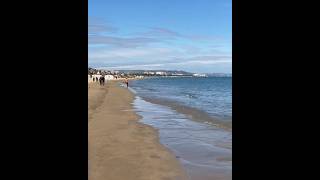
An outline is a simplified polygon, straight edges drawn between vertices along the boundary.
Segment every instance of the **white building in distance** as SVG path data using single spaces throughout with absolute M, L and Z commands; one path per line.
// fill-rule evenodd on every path
M 156 72 L 156 75 L 166 75 L 166 72 Z

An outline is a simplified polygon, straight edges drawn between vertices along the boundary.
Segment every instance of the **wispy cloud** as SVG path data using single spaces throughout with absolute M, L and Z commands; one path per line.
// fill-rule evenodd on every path
M 119 30 L 118 28 L 107 23 L 103 20 L 99 18 L 89 17 L 89 22 L 88 29 L 89 33 L 88 36 L 88 40 L 89 46 L 92 45 L 104 45 L 118 47 L 122 48 L 125 47 L 129 48 L 129 47 L 133 48 L 134 47 L 146 46 L 151 43 L 155 43 L 161 41 L 158 39 L 144 36 L 126 37 L 120 37 L 116 34 Z
M 176 52 L 166 48 L 117 48 L 115 49 L 107 49 L 109 50 L 104 49 L 100 50 L 92 51 L 89 54 L 89 59 L 96 60 L 102 60 L 106 61 L 111 60 L 117 60 L 120 58 L 124 59 L 137 58 L 145 58 L 150 57 L 154 58 L 158 56 L 163 56 L 171 54 Z
M 171 40 L 173 41 L 179 38 L 188 40 L 197 41 L 205 41 L 218 40 L 219 38 L 211 36 L 205 35 L 188 35 L 177 32 L 166 28 L 158 27 L 153 27 L 149 28 L 149 31 L 143 32 L 134 33 L 127 37 L 122 37 L 116 36 L 115 32 L 119 32 L 118 28 L 109 24 L 102 20 L 97 18 L 89 18 L 89 32 L 88 36 L 89 40 L 89 45 L 94 45 L 98 44 L 103 45 L 108 45 L 122 47 L 137 47 L 146 46 L 152 43 L 159 43 L 157 42 L 167 43 Z
M 133 64 L 129 64 L 123 65 L 124 64 L 115 65 L 115 64 L 107 66 L 101 66 L 98 68 L 105 69 L 103 68 L 110 69 L 142 69 L 140 70 L 155 69 L 163 68 L 166 69 L 176 69 L 183 66 L 195 66 L 208 65 L 206 66 L 221 64 L 229 64 L 229 66 L 232 62 L 232 58 L 229 56 L 221 56 L 223 57 L 217 56 L 198 56 L 196 57 L 175 59 L 170 61 L 166 61 L 158 63 L 157 62 L 145 64 L 136 64 L 138 63 Z
M 159 42 L 159 40 L 152 38 L 140 37 L 136 37 L 128 38 L 111 36 L 95 35 L 90 35 L 88 38 L 89 45 L 90 44 L 99 44 L 110 45 L 120 47 L 136 47 L 148 45 L 148 44 L 153 43 Z
M 151 27 L 149 31 L 137 33 L 137 34 L 149 37 L 153 37 L 166 38 L 174 38 L 183 37 L 183 35 L 177 32 L 164 28 L 156 27 Z
M 172 39 L 179 38 L 195 41 L 201 41 L 222 40 L 222 38 L 217 36 L 204 35 L 196 34 L 184 34 L 171 30 L 167 28 L 157 27 L 152 27 L 148 29 L 150 30 L 149 31 L 137 33 L 136 34 L 145 36 L 150 37 L 155 37 Z
M 114 33 L 118 31 L 118 29 L 112 26 L 109 26 L 101 24 L 96 24 L 90 25 L 89 23 L 88 30 L 89 34 L 106 33 L 104 32 Z
M 148 31 L 125 35 L 121 34 L 120 29 L 99 19 L 94 19 L 89 22 L 89 32 L 88 36 L 89 48 L 89 53 L 88 57 L 90 66 L 98 68 L 115 69 L 172 69 L 190 69 L 199 67 L 199 72 L 203 66 L 208 71 L 216 67 L 227 67 L 231 68 L 232 57 L 230 52 L 223 52 L 222 46 L 217 42 L 219 38 L 213 36 L 203 35 L 187 35 L 166 28 L 158 27 L 151 27 Z M 210 43 L 201 43 L 205 41 Z
M 89 17 L 88 26 L 88 30 L 89 34 L 93 34 L 106 33 L 114 33 L 118 31 L 118 28 L 115 27 L 109 24 L 104 20 L 100 18 Z

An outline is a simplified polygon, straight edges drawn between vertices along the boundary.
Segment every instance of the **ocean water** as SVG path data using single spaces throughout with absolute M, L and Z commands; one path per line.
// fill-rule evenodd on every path
M 133 103 L 135 111 L 142 117 L 141 122 L 151 126 L 158 130 L 160 142 L 175 154 L 184 168 L 190 180 L 207 180 L 211 179 L 222 180 L 232 180 L 232 128 L 226 128 L 223 126 L 216 126 L 216 124 L 227 122 L 232 124 L 231 78 L 220 78 L 159 78 L 139 80 L 130 83 L 132 90 L 137 95 Z
M 227 121 L 232 121 L 232 77 L 213 77 L 207 78 L 185 77 L 183 78 L 151 78 L 143 80 L 132 81 L 130 85 L 137 93 L 141 97 L 151 100 L 160 100 L 163 102 L 171 103 L 175 103 L 181 105 L 194 108 L 198 110 L 206 112 L 210 116 L 217 119 Z

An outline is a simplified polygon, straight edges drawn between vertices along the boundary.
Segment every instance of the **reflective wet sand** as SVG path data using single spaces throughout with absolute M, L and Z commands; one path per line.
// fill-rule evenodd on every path
M 189 179 L 194 180 L 213 180 L 211 179 L 220 180 L 228 180 L 232 179 L 232 133 L 230 129 L 228 130 L 215 126 L 201 122 L 193 121 L 190 117 L 191 112 L 186 113 L 184 114 L 174 108 L 148 102 L 138 97 L 135 98 L 134 105 L 136 112 L 144 118 L 140 121 L 157 129 L 158 129 L 161 143 L 168 147 L 176 156 L 184 167 L 187 172 Z

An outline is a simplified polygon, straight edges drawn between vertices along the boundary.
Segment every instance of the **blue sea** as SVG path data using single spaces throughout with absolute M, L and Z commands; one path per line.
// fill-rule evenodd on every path
M 210 77 L 206 78 L 194 77 L 183 77 L 165 78 L 162 77 L 158 78 L 148 78 L 141 80 L 130 81 L 131 90 L 137 95 L 133 104 L 136 111 L 142 118 L 141 122 L 151 126 L 158 130 L 160 142 L 174 153 L 184 168 L 190 180 L 207 180 L 211 179 L 232 180 L 232 77 Z
M 186 106 L 195 108 L 201 111 L 204 111 L 214 118 L 221 120 L 232 121 L 232 77 L 211 77 L 207 78 L 187 77 L 183 78 L 151 78 L 143 80 L 135 81 L 131 83 L 132 88 L 136 91 L 139 96 L 151 99 L 157 99 L 162 101 L 166 101 L 175 102 Z

